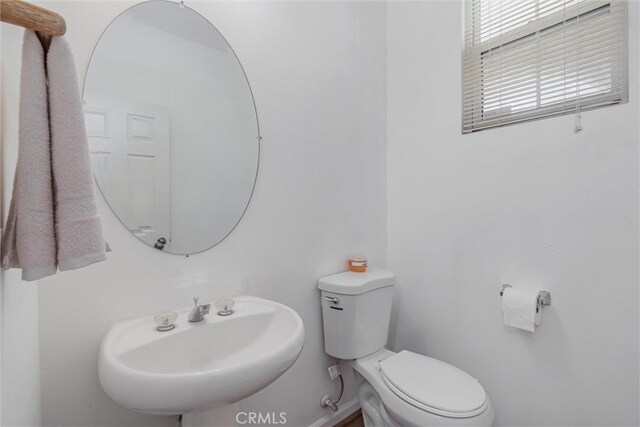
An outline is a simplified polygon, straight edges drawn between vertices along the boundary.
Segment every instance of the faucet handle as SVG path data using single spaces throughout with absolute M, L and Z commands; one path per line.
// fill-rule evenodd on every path
M 171 330 L 175 328 L 175 323 L 177 319 L 177 313 L 170 311 L 162 312 L 156 314 L 153 319 L 156 324 L 156 330 L 162 332 Z
M 226 297 L 222 297 L 215 302 L 216 307 L 218 311 L 217 315 L 223 316 L 227 316 L 233 313 L 233 308 L 235 305 L 234 299 Z

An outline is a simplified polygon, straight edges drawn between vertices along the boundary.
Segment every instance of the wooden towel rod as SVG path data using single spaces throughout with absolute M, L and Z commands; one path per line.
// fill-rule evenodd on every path
M 49 10 L 22 0 L 0 0 L 0 20 L 4 22 L 12 24 L 36 31 L 37 35 L 44 46 L 48 47 L 52 36 L 60 36 L 65 34 L 66 30 L 66 23 L 63 17 L 56 13 Z

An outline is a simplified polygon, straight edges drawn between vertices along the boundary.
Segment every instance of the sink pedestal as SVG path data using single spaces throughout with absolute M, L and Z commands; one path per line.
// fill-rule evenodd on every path
M 216 426 L 235 427 L 239 425 L 236 420 L 237 410 L 237 404 L 229 404 L 212 410 L 195 412 L 183 414 L 182 421 L 182 427 L 207 427 Z

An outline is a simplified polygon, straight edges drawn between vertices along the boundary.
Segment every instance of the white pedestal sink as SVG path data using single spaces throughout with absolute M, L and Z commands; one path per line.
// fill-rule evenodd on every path
M 234 314 L 225 317 L 219 316 L 213 310 L 202 322 L 188 323 L 187 315 L 191 308 L 179 310 L 175 329 L 164 332 L 156 331 L 152 316 L 138 318 L 115 323 L 103 339 L 99 354 L 99 376 L 102 387 L 113 400 L 130 409 L 151 414 L 174 415 L 204 410 L 235 402 L 251 395 L 271 383 L 292 366 L 301 351 L 304 341 L 304 326 L 298 314 L 287 306 L 257 297 L 244 296 L 235 298 Z

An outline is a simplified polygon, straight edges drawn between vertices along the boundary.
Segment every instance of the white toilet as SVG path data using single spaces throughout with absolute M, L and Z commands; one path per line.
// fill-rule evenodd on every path
M 365 273 L 345 272 L 319 279 L 318 287 L 321 291 L 325 346 L 326 353 L 339 359 L 347 360 L 356 373 L 359 400 L 366 426 L 493 426 L 494 414 L 489 398 L 477 380 L 458 368 L 441 361 L 405 350 L 395 353 L 386 348 L 395 279 L 394 273 L 381 269 L 368 269 Z

